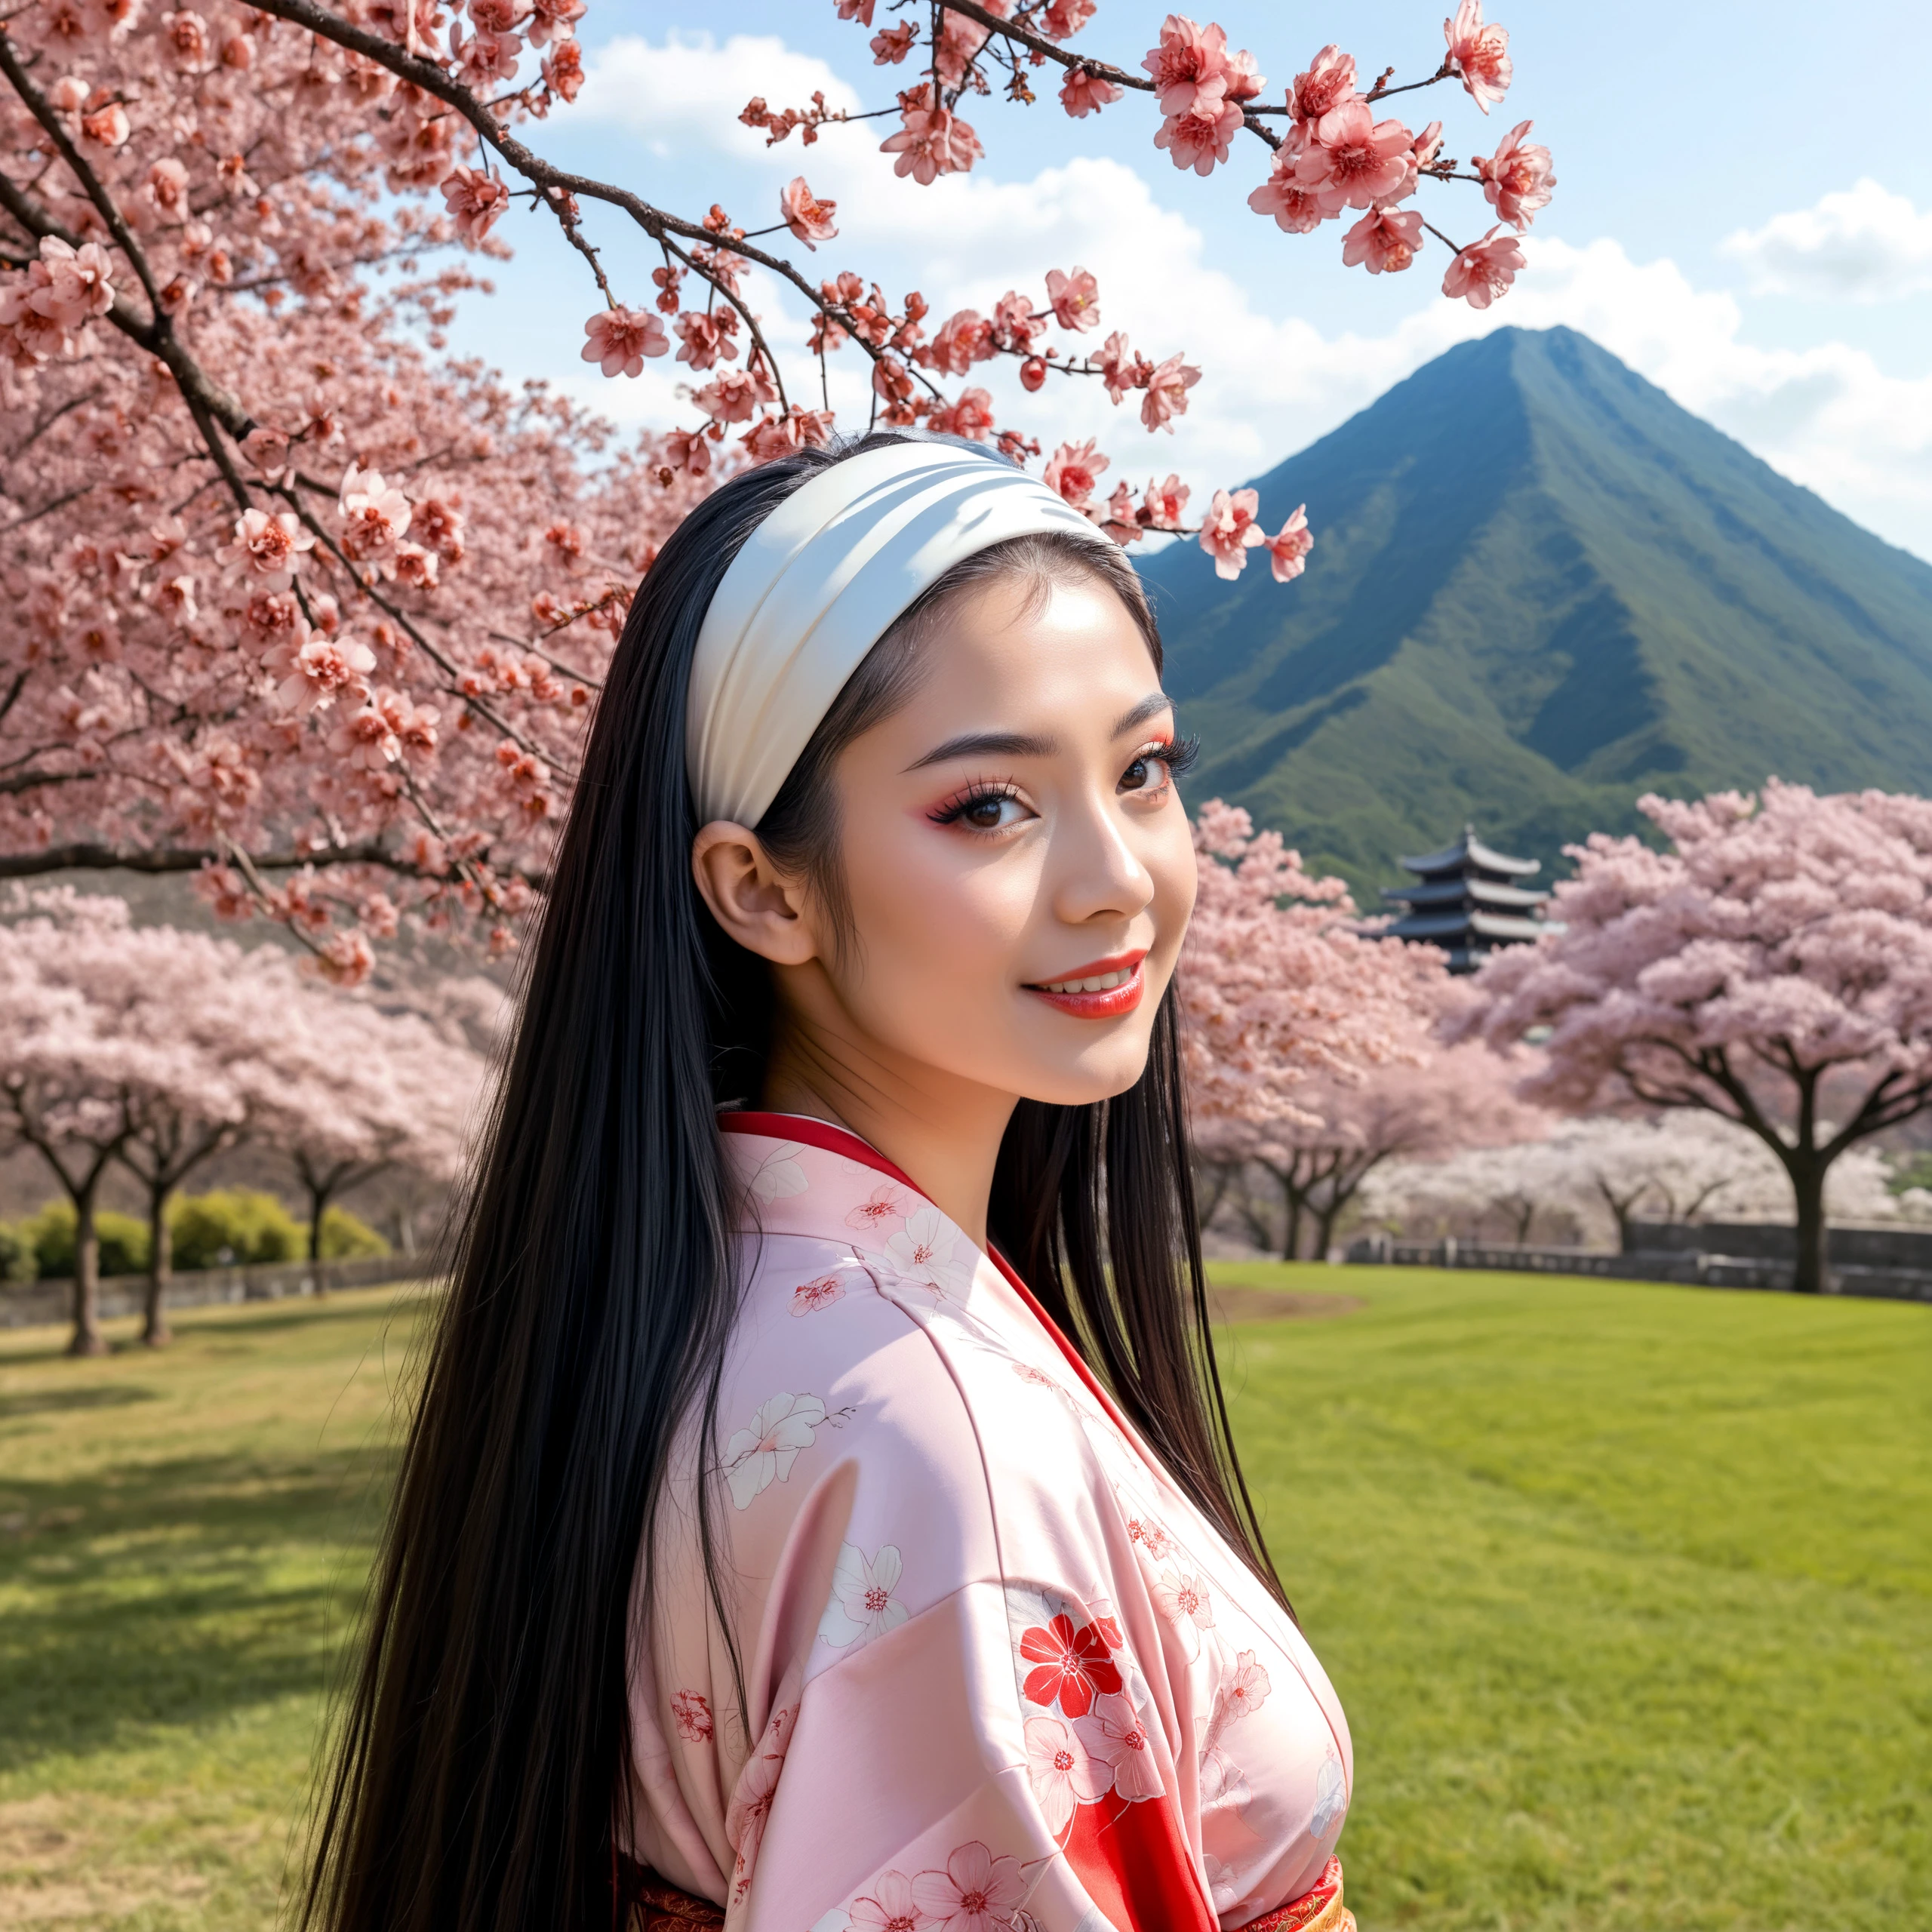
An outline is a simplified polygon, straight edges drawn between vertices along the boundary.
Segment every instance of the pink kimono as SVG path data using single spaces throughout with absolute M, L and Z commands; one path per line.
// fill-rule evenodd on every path
M 721 1119 L 746 1192 L 746 1281 L 708 1447 L 721 1606 L 706 1585 L 694 1500 L 696 1420 L 660 1515 L 657 1600 L 634 1606 L 631 1707 L 638 1767 L 629 1852 L 672 1884 L 722 1905 L 731 1932 L 1208 1932 L 1219 1927 L 1351 1927 L 1332 1857 L 1352 1784 L 1349 1734 L 1334 1690 L 1301 1634 L 1134 1435 L 1024 1287 L 861 1140 L 802 1116 L 737 1114 Z M 733 1644 L 748 1709 L 740 1718 Z

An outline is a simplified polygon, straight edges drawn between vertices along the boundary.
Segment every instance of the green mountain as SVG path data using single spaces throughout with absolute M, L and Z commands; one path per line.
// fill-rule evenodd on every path
M 1259 564 L 1224 583 L 1192 542 L 1143 561 L 1168 639 L 1167 684 L 1204 748 L 1192 792 L 1239 801 L 1373 904 L 1401 854 L 1433 851 L 1473 819 L 1486 841 L 1563 871 L 1560 848 L 1592 831 L 1638 829 L 1637 795 L 1759 785 L 1768 774 L 1828 787 L 1932 790 L 1932 568 L 1879 540 L 1785 478 L 1580 334 L 1506 329 L 1450 351 L 1254 485 L 1269 528 L 1306 500 L 1317 540 L 1305 576 L 1284 588 Z

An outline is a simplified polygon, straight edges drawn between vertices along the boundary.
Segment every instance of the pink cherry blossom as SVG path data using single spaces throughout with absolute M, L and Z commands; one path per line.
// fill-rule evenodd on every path
M 1503 220 L 1521 230 L 1531 226 L 1535 214 L 1549 204 L 1556 182 L 1549 151 L 1546 146 L 1523 144 L 1533 123 L 1527 120 L 1515 125 L 1491 157 L 1476 157 L 1473 166 L 1484 185 L 1484 193 Z
M 1423 217 L 1417 213 L 1397 213 L 1380 207 L 1371 211 L 1349 230 L 1344 238 L 1343 260 L 1346 266 L 1366 266 L 1370 273 L 1395 272 L 1407 269 L 1423 242 Z
M 1332 43 L 1321 48 L 1312 60 L 1308 70 L 1297 75 L 1290 90 L 1289 106 L 1296 119 L 1305 122 L 1315 122 L 1355 97 L 1357 91 L 1355 57 Z
M 1185 364 L 1179 354 L 1167 358 L 1148 373 L 1141 408 L 1141 420 L 1150 432 L 1164 426 L 1171 432 L 1171 418 L 1186 413 L 1187 405 L 1186 391 L 1200 380 L 1200 369 Z
M 458 167 L 442 183 L 441 188 L 457 232 L 466 240 L 472 243 L 481 242 L 510 205 L 507 184 L 485 170 Z
M 314 536 L 303 528 L 293 512 L 282 511 L 272 514 L 250 508 L 235 521 L 232 542 L 217 552 L 217 561 L 245 569 L 255 577 L 257 588 L 272 592 L 286 590 L 315 543 Z
M 1183 520 L 1191 492 L 1190 488 L 1181 483 L 1177 475 L 1171 474 L 1162 484 L 1149 481 L 1143 500 L 1143 512 L 1149 528 L 1156 530 L 1170 530 L 1177 528 Z
M 598 311 L 584 324 L 587 340 L 580 355 L 583 361 L 600 364 L 604 375 L 635 377 L 641 374 L 645 358 L 664 355 L 670 346 L 660 318 L 654 312 L 618 307 Z
M 1286 583 L 1300 575 L 1305 568 L 1305 560 L 1313 546 L 1314 538 L 1307 525 L 1305 504 L 1292 513 L 1275 537 L 1266 539 L 1265 546 L 1269 552 L 1272 572 L 1275 582 Z
M 85 243 L 77 250 L 55 236 L 47 236 L 39 244 L 38 260 L 30 265 L 26 307 L 65 330 L 77 329 L 91 317 L 105 315 L 112 306 L 112 266 L 106 253 L 97 243 Z
M 1092 500 L 1100 475 L 1111 466 L 1109 458 L 1097 452 L 1091 438 L 1081 444 L 1063 443 L 1046 464 L 1042 480 L 1075 508 L 1091 515 L 1097 513 Z
M 1048 302 L 1061 328 L 1081 333 L 1097 328 L 1100 319 L 1097 278 L 1090 272 L 1076 266 L 1070 275 L 1057 269 L 1049 270 L 1045 280 Z
M 1029 1888 L 1019 1859 L 1010 1855 L 994 1856 L 984 1843 L 976 1840 L 953 1851 L 943 1870 L 924 1870 L 912 1881 L 914 1906 L 931 1921 L 931 1932 L 1011 1932 Z
M 875 35 L 870 45 L 875 65 L 896 65 L 904 60 L 916 40 L 916 31 L 910 21 L 903 21 L 894 26 L 884 29 Z
M 1484 26 L 1482 0 L 1460 0 L 1455 16 L 1444 23 L 1444 33 L 1450 60 L 1460 74 L 1467 91 L 1486 115 L 1491 103 L 1501 101 L 1512 82 L 1512 64 L 1508 53 L 1508 31 L 1498 25 Z
M 1132 352 L 1128 337 L 1124 331 L 1112 332 L 1103 344 L 1097 362 L 1110 400 L 1118 405 L 1128 389 L 1143 385 L 1146 378 L 1139 359 Z
M 1412 134 L 1400 122 L 1391 119 L 1377 123 L 1366 101 L 1354 99 L 1346 101 L 1312 125 L 1312 137 L 1296 164 L 1297 182 L 1312 191 L 1324 214 L 1337 214 L 1344 207 L 1364 208 L 1403 188 L 1412 163 Z
M 803 175 L 793 177 L 780 193 L 781 215 L 792 235 L 814 251 L 818 241 L 834 238 L 838 232 L 834 223 L 836 202 L 814 198 Z
M 1195 115 L 1218 115 L 1225 102 L 1230 69 L 1224 30 L 1212 23 L 1204 29 L 1188 17 L 1170 14 L 1161 27 L 1159 43 L 1143 57 L 1143 67 L 1154 79 L 1160 112 L 1170 120 Z
M 366 676 L 376 668 L 374 654 L 365 645 L 349 638 L 332 638 L 316 632 L 289 649 L 285 657 L 271 662 L 271 667 L 285 672 L 275 690 L 277 701 L 283 712 L 298 716 L 330 708 L 340 696 L 359 701 L 367 694 Z
M 1256 213 L 1272 217 L 1281 229 L 1291 233 L 1309 233 L 1331 217 L 1315 191 L 1301 183 L 1296 174 L 1300 155 L 1284 146 L 1274 158 L 1269 180 L 1250 193 L 1247 205 Z
M 1247 550 L 1265 543 L 1265 534 L 1255 520 L 1258 510 L 1258 494 L 1253 488 L 1232 492 L 1217 488 L 1198 537 L 1199 546 L 1214 559 L 1217 576 L 1226 580 L 1238 577 L 1245 566 Z
M 1067 38 L 1084 26 L 1097 11 L 1097 0 L 1052 0 L 1039 19 L 1040 31 L 1050 38 L 1057 40 Z
M 1204 177 L 1211 173 L 1215 165 L 1229 159 L 1230 143 L 1243 125 L 1242 111 L 1238 103 L 1218 94 L 1208 109 L 1164 119 L 1155 137 L 1155 146 L 1168 151 L 1176 168 L 1191 168 Z
M 1118 85 L 1106 80 L 1077 65 L 1067 69 L 1059 97 L 1068 115 L 1078 119 L 1121 98 L 1122 90 Z
M 395 547 L 410 525 L 411 511 L 408 499 L 399 489 L 387 484 L 380 472 L 364 469 L 352 461 L 346 472 L 340 486 L 340 508 L 345 526 L 341 543 L 345 553 L 355 562 L 373 562 L 384 576 L 394 574 Z
M 740 319 L 735 309 L 728 306 L 708 312 L 689 309 L 678 315 L 673 328 L 681 342 L 676 359 L 689 364 L 694 371 L 708 370 L 719 359 L 735 360 L 740 351 L 735 337 Z M 629 311 L 634 322 L 642 321 L 648 337 L 650 326 L 657 325 L 656 315 Z M 655 353 L 647 340 L 642 352 L 646 355 Z
M 1482 241 L 1463 249 L 1451 264 L 1441 288 L 1445 296 L 1465 298 L 1473 308 L 1484 309 L 1508 289 L 1525 264 L 1518 240 L 1500 226 L 1493 228 Z
M 941 174 L 969 170 L 984 152 L 972 127 L 946 109 L 910 104 L 902 110 L 902 129 L 881 144 L 881 151 L 895 155 L 894 174 L 911 177 L 921 185 L 928 185 Z
M 88 142 L 111 149 L 123 147 L 131 138 L 132 127 L 125 108 L 118 102 L 109 102 L 98 109 L 82 115 L 81 124 L 82 134 Z

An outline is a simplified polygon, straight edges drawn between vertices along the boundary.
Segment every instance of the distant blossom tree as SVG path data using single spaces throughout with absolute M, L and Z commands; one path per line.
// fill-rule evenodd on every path
M 1439 952 L 1367 937 L 1343 881 L 1310 875 L 1276 832 L 1256 832 L 1247 812 L 1214 799 L 1201 808 L 1195 829 L 1201 884 L 1178 980 L 1190 1110 L 1198 1148 L 1208 1165 L 1207 1209 L 1253 1163 L 1263 1166 L 1281 1189 L 1287 1217 L 1286 1252 L 1294 1253 L 1303 1211 L 1312 1212 L 1324 1235 L 1367 1169 L 1414 1134 L 1421 1145 L 1441 1129 L 1432 1081 L 1422 1072 L 1436 1057 L 1430 1032 L 1447 995 L 1447 968 Z M 1472 1127 L 1483 1107 L 1471 1106 Z
M 1725 792 L 1691 803 L 1646 797 L 1641 807 L 1672 841 L 1669 851 L 1598 834 L 1576 848 L 1577 875 L 1555 889 L 1561 931 L 1494 955 L 1474 981 L 1478 998 L 1466 1025 L 1505 1050 L 1534 1027 L 1549 1029 L 1542 1066 L 1524 1084 L 1527 1095 L 1574 1111 L 1630 1106 L 1709 1110 L 1756 1135 L 1782 1164 L 1792 1189 L 1796 1226 L 1796 1287 L 1814 1293 L 1826 1285 L 1826 1182 L 1834 1163 L 1859 1143 L 1898 1126 L 1932 1105 L 1932 801 L 1877 792 L 1829 795 L 1773 781 L 1757 796 Z
M 1298 1098 L 1296 1111 L 1260 1127 L 1241 1122 L 1211 1123 L 1205 1131 L 1208 1144 L 1269 1177 L 1283 1208 L 1280 1249 L 1285 1259 L 1299 1256 L 1303 1226 L 1312 1230 L 1308 1252 L 1316 1260 L 1327 1255 L 1338 1220 L 1386 1162 L 1396 1160 L 1422 1162 L 1465 1149 L 1511 1149 L 1547 1131 L 1549 1115 L 1517 1097 L 1511 1071 L 1480 1044 L 1444 1047 L 1435 1037 L 1433 999 L 1419 998 L 1408 1040 L 1401 1054 L 1348 1081 L 1326 1075 L 1312 1082 Z M 1266 1237 L 1268 1223 L 1251 1206 L 1245 1217 L 1257 1237 Z
M 974 371 L 1002 360 L 1031 395 L 1066 379 L 1096 382 L 1156 432 L 1184 414 L 1201 372 L 1177 352 L 1149 356 L 1102 321 L 1101 291 L 1078 264 L 940 318 L 917 291 L 889 300 L 890 265 L 811 273 L 801 263 L 838 238 L 837 210 L 796 177 L 757 229 L 561 170 L 528 145 L 530 125 L 573 100 L 584 82 L 578 0 L 229 0 L 207 10 L 122 0 L 19 0 L 0 20 L 0 579 L 17 643 L 0 669 L 0 876 L 89 866 L 192 872 L 217 912 L 278 919 L 340 980 L 354 983 L 404 921 L 483 934 L 501 951 L 540 892 L 588 715 L 637 580 L 691 502 L 726 467 L 825 441 L 833 430 L 828 359 L 851 353 L 869 368 L 868 422 L 951 431 L 1040 461 L 1039 438 L 998 415 Z M 1170 14 L 1143 57 L 1117 66 L 1069 47 L 1095 14 L 1094 0 L 940 0 L 872 33 L 874 62 L 904 70 L 881 147 L 911 183 L 971 169 L 983 149 L 962 107 L 995 91 L 1024 104 L 1044 78 L 1079 123 L 1133 92 L 1155 97 L 1154 143 L 1179 168 L 1206 176 L 1251 139 L 1268 163 L 1251 205 L 1290 234 L 1346 220 L 1343 257 L 1380 275 L 1406 271 L 1430 236 L 1449 251 L 1444 293 L 1484 306 L 1522 266 L 1515 238 L 1550 197 L 1550 158 L 1520 123 L 1492 154 L 1459 167 L 1443 153 L 1439 122 L 1417 132 L 1377 111 L 1410 88 L 1457 87 L 1485 115 L 1511 83 L 1507 32 L 1461 0 L 1434 64 L 1402 88 L 1331 45 L 1276 95 L 1220 26 Z M 616 450 L 605 428 L 538 385 L 514 392 L 478 365 L 438 358 L 442 331 L 516 205 L 558 225 L 597 293 L 581 353 L 612 379 L 671 354 L 690 377 L 688 425 Z M 1298 574 L 1312 540 L 1301 511 L 1265 531 L 1253 491 L 1220 489 L 1195 518 L 1177 477 L 1103 491 L 1112 460 L 1088 441 L 1044 457 L 1052 485 L 1118 538 L 1189 533 L 1229 576 L 1263 552 L 1278 580 Z M 862 139 L 841 112 L 752 100 L 740 116 L 774 141 Z M 1460 247 L 1408 204 L 1456 180 L 1480 190 L 1496 225 Z M 796 349 L 783 358 L 748 292 L 754 269 L 804 314 Z M 656 262 L 642 290 L 605 257 L 623 234 L 642 238 Z M 835 0 L 840 17 L 872 29 L 875 0 Z
M 94 1355 L 104 1349 L 98 1321 L 99 1249 L 95 1221 L 100 1183 L 117 1158 L 142 1180 L 149 1198 L 150 1274 L 144 1340 L 157 1346 L 169 1338 L 163 1300 L 169 1270 L 166 1198 L 193 1168 L 238 1137 L 248 1115 L 247 1094 L 236 1072 L 263 1033 L 239 948 L 204 935 L 132 926 L 123 901 L 59 891 L 36 894 L 0 927 L 0 1091 L 12 1137 L 39 1152 L 74 1206 L 77 1225 L 72 1352 Z
M 158 1347 L 170 1339 L 165 1303 L 171 1275 L 169 1201 L 182 1183 L 211 1156 L 248 1137 L 287 1152 L 312 1201 L 310 1254 L 318 1254 L 321 1214 L 334 1194 L 395 1162 L 446 1180 L 461 1156 L 461 1128 L 481 1088 L 488 1063 L 454 1026 L 323 985 L 278 949 L 244 949 L 207 934 L 133 924 L 124 901 L 57 888 L 24 898 L 0 924 L 0 1135 L 38 1151 L 75 1207 L 77 1225 L 72 1352 L 100 1352 L 98 1243 L 94 1230 L 100 1186 L 115 1161 L 139 1180 L 146 1195 L 150 1257 L 143 1340 Z

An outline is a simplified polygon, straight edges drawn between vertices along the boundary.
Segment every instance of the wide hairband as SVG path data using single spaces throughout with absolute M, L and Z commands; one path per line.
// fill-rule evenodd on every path
M 879 448 L 832 464 L 786 497 L 745 543 L 724 574 L 703 623 L 691 674 L 685 735 L 688 774 L 701 823 L 723 819 L 755 828 L 841 690 L 878 638 L 926 589 L 960 560 L 1009 538 L 1037 532 L 1066 531 L 1100 544 L 1110 540 L 1053 491 L 993 452 L 940 441 L 909 441 Z

